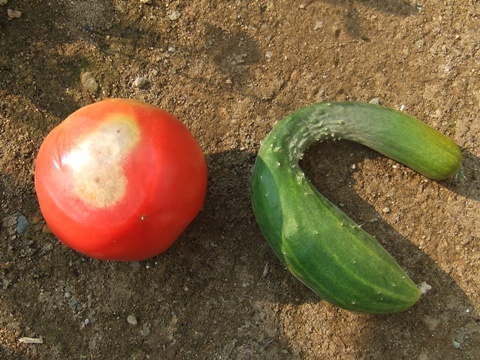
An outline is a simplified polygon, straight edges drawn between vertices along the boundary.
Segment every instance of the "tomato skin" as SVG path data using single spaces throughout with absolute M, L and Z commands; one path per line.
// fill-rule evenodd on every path
M 35 186 L 40 207 L 45 220 L 53 234 L 69 247 L 88 256 L 99 259 L 128 261 L 141 260 L 160 254 L 169 248 L 196 216 L 202 207 L 205 197 L 207 181 L 207 165 L 202 150 L 189 130 L 174 116 L 154 106 L 134 100 L 108 99 L 84 107 L 76 111 L 50 132 L 42 144 L 36 159 Z

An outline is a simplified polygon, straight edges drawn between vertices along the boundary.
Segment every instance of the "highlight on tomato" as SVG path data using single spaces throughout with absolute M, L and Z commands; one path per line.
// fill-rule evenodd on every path
M 207 182 L 207 166 L 204 154 L 193 135 L 184 124 L 171 114 L 157 107 L 136 100 L 108 99 L 81 108 L 72 114 L 48 134 L 41 146 L 36 160 L 35 177 L 35 187 L 41 211 L 47 224 L 54 235 L 67 246 L 90 257 L 106 260 L 134 261 L 153 257 L 167 250 L 178 238 L 201 210 L 205 197 Z

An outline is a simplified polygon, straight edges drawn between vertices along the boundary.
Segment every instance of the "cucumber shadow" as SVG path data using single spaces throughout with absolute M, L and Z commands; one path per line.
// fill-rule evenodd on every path
M 474 154 L 467 150 L 463 150 L 463 160 L 461 169 L 455 178 L 444 183 L 445 187 L 459 195 L 471 200 L 480 201 L 480 188 L 474 185 L 480 180 L 480 158 Z
M 443 334 L 445 343 L 455 336 L 449 329 L 460 328 L 472 314 L 472 305 L 466 293 L 447 272 L 450 268 L 448 264 L 445 272 L 421 247 L 427 248 L 430 253 L 445 259 L 440 244 L 447 242 L 452 249 L 464 239 L 445 239 L 442 230 L 428 226 L 433 217 L 449 217 L 454 218 L 460 214 L 436 210 L 449 203 L 440 194 L 442 189 L 450 191 L 454 201 L 462 201 L 461 197 L 478 201 L 480 192 L 479 187 L 474 185 L 478 180 L 478 171 L 480 158 L 464 150 L 463 169 L 463 178 L 456 178 L 439 183 L 432 181 L 364 146 L 349 142 L 326 142 L 314 146 L 307 150 L 304 160 L 301 164 L 307 176 L 321 193 L 338 206 L 350 217 L 376 238 L 417 283 L 424 281 L 433 288 L 414 306 L 404 313 L 379 316 L 368 316 L 374 338 L 385 340 L 385 331 L 394 331 L 395 323 L 412 331 L 431 332 L 433 327 L 427 320 L 443 318 L 450 326 Z M 424 181 L 432 191 L 432 208 L 425 214 L 420 203 L 424 199 L 419 193 Z M 402 204 L 403 211 L 418 213 L 410 216 L 404 213 L 394 214 L 396 211 L 389 208 L 387 203 Z M 413 230 L 408 238 L 399 233 L 409 228 Z M 376 188 L 367 184 L 371 176 Z M 426 234 L 426 241 L 422 242 L 419 233 Z M 453 354 L 456 349 L 449 347 Z M 412 205 L 407 202 L 412 199 Z M 475 315 L 477 322 L 479 314 Z
M 372 163 L 375 169 L 380 166 L 381 174 L 371 173 L 375 177 L 384 177 L 382 190 L 399 185 L 389 179 L 389 170 L 396 163 L 392 161 L 386 168 L 384 163 L 391 161 L 362 145 L 342 141 L 321 143 L 308 149 L 301 164 L 307 176 L 319 191 L 377 239 L 417 283 L 425 281 L 433 289 L 410 309 L 401 313 L 375 316 L 351 313 L 337 308 L 325 302 L 299 281 L 286 269 L 267 244 L 256 223 L 250 204 L 250 177 L 256 154 L 235 150 L 207 155 L 210 174 L 208 194 L 204 209 L 193 225 L 193 231 L 188 237 L 196 237 L 193 233 L 208 232 L 214 246 L 205 257 L 212 274 L 220 274 L 231 283 L 244 288 L 236 295 L 239 302 L 257 302 L 263 304 L 279 304 L 293 312 L 306 306 L 313 306 L 328 315 L 319 315 L 325 326 L 337 327 L 338 317 L 354 322 L 363 329 L 355 341 L 364 345 L 366 355 L 371 348 L 382 354 L 396 354 L 387 341 L 407 344 L 400 334 L 410 333 L 408 355 L 418 354 L 424 345 L 424 334 L 434 332 L 437 326 L 431 324 L 429 319 L 438 319 L 450 325 L 435 333 L 445 344 L 455 337 L 454 331 L 470 321 L 477 321 L 469 298 L 455 280 L 432 259 L 392 226 L 391 216 L 375 209 L 370 200 L 366 201 L 356 192 L 356 173 L 365 172 L 357 165 L 365 162 Z M 459 195 L 477 199 L 478 193 L 455 181 L 439 184 Z M 405 184 L 413 177 L 419 176 L 414 181 L 420 181 L 423 177 L 406 168 L 393 170 L 407 175 L 398 182 Z M 478 168 L 478 158 L 467 154 L 464 166 L 468 169 Z M 198 241 L 188 244 L 189 250 L 197 253 L 208 251 Z M 286 334 L 280 334 L 278 339 L 272 339 L 290 346 L 292 341 Z M 278 314 L 272 319 L 280 329 L 285 326 Z M 453 353 L 456 349 L 451 345 L 444 354 Z M 470 180 L 475 175 L 466 175 Z M 211 279 L 214 284 L 220 279 Z

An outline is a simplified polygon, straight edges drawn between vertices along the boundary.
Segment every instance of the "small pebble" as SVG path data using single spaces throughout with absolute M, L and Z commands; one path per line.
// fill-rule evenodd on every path
M 41 220 L 42 222 L 43 218 L 42 215 L 38 214 L 35 214 L 32 219 L 32 224 L 38 224 Z
M 386 214 L 390 213 L 391 211 L 391 209 L 387 206 L 388 207 L 384 207 L 382 210 L 383 213 Z
M 421 292 L 424 296 L 425 295 L 433 288 L 430 285 L 425 282 L 421 282 L 421 283 L 417 285 L 417 287 Z
M 28 221 L 24 215 L 20 215 L 19 217 L 18 215 L 16 227 L 15 229 L 18 234 L 23 234 L 27 229 L 28 225 Z
M 147 324 L 144 324 L 142 329 L 141 332 L 143 336 L 149 336 L 151 332 L 151 329 L 150 324 L 146 323 Z
M 141 88 L 145 87 L 145 86 L 148 82 L 148 80 L 146 78 L 142 77 L 138 77 L 134 80 L 133 85 L 134 87 Z
M 127 322 L 132 325 L 137 325 L 138 323 L 138 322 L 135 316 L 133 315 L 128 315 L 127 318 Z
M 172 21 L 175 21 L 179 19 L 181 15 L 182 14 L 178 11 L 176 10 L 168 14 L 168 18 Z
M 436 330 L 440 324 L 440 320 L 439 318 L 427 316 L 423 320 L 426 325 L 428 329 L 428 330 L 432 332 Z
M 29 344 L 43 344 L 43 340 L 40 336 L 40 338 L 26 337 L 20 337 L 18 341 L 22 343 Z
M 380 103 L 380 99 L 378 98 L 374 98 L 369 101 L 370 104 L 379 105 Z
M 81 76 L 80 80 L 83 87 L 86 91 L 92 94 L 96 93 L 98 89 L 98 84 L 93 76 L 94 75 L 90 72 L 86 72 L 81 75 Z
M 264 278 L 268 275 L 269 271 L 269 264 L 270 263 L 266 262 L 263 272 L 262 277 Z
M 315 25 L 314 30 L 318 30 L 322 28 L 323 26 L 323 21 L 316 21 Z
M 16 19 L 20 18 L 22 14 L 21 11 L 9 9 L 7 9 L 7 16 L 11 19 Z
M 46 234 L 51 234 L 51 231 L 47 224 L 44 224 L 42 228 L 42 232 Z

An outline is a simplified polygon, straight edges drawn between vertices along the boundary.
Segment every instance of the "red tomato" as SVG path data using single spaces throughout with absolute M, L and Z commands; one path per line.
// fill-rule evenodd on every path
M 197 142 L 187 128 L 174 116 L 156 107 L 135 100 L 109 99 L 83 107 L 72 114 L 46 137 L 40 148 L 36 162 L 35 185 L 41 211 L 50 229 L 63 243 L 81 253 L 97 259 L 130 261 L 146 259 L 161 253 L 170 247 L 201 210 L 205 197 L 207 180 L 207 167 L 205 158 Z

